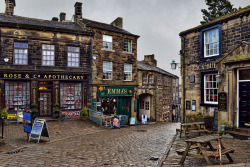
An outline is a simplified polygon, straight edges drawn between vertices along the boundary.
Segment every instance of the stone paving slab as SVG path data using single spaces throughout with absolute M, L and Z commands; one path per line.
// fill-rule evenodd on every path
M 241 165 L 245 165 L 250 163 L 250 140 L 240 140 L 232 138 L 230 135 L 224 135 L 222 141 L 225 147 L 234 148 L 236 152 L 230 154 L 234 161 L 235 162 L 231 165 L 229 161 L 224 154 L 222 157 L 222 164 L 226 166 L 230 166 L 230 165 L 234 166 Z M 176 167 L 181 165 L 177 165 L 181 159 L 182 156 L 177 154 L 176 150 L 182 149 L 187 147 L 186 146 L 185 140 L 188 139 L 184 137 L 180 138 L 178 134 L 172 146 L 166 159 L 162 162 L 162 167 Z M 200 159 L 191 157 L 186 157 L 185 161 L 184 162 L 183 167 L 196 166 L 208 166 L 208 165 L 204 159 Z M 212 161 L 213 165 L 219 165 L 219 161 L 218 160 L 216 161 Z M 217 143 L 212 141 L 212 145 L 216 148 L 217 148 Z M 192 135 L 188 138 L 197 137 L 197 135 L 196 135 Z

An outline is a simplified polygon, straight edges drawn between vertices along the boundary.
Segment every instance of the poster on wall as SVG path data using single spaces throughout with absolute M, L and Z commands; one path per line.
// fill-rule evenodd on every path
M 196 100 L 192 100 L 192 111 L 196 111 Z

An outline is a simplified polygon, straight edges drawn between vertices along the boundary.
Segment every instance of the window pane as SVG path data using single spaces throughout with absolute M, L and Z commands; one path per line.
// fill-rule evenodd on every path
M 60 83 L 60 104 L 62 108 L 69 109 L 81 109 L 82 107 L 82 88 L 80 83 Z

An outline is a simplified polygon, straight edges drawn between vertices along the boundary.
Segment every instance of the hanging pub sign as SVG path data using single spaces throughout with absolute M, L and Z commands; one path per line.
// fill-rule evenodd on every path
M 0 79 L 35 79 L 52 80 L 73 80 L 78 81 L 87 79 L 87 76 L 82 74 L 71 74 L 53 73 L 47 73 L 31 72 L 27 73 L 19 72 L 18 73 L 14 72 L 3 72 L 5 73 L 0 73 Z
M 97 92 L 99 96 L 134 96 L 134 87 L 108 87 L 100 86 L 102 87 L 98 87 L 98 92 Z
M 33 125 L 29 138 L 29 142 L 32 138 L 33 139 L 38 141 L 38 144 L 41 137 L 42 136 L 46 137 L 50 137 L 48 130 L 47 123 L 46 125 L 46 120 L 44 119 L 40 119 L 36 118 Z
M 227 93 L 225 92 L 219 92 L 218 95 L 218 110 L 221 111 L 227 111 Z

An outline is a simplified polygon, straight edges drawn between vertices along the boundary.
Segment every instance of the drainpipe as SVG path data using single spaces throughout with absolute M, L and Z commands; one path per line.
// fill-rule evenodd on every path
M 93 37 L 91 37 L 91 53 L 90 51 L 91 59 L 90 58 L 91 63 L 90 61 L 91 67 L 91 84 L 90 82 L 91 86 L 91 108 L 93 112 L 92 104 L 93 102 L 93 84 L 92 86 L 93 82 Z
M 181 116 L 182 114 L 182 118 L 181 122 L 184 123 L 185 123 L 185 108 L 186 90 L 185 79 L 186 67 L 185 63 L 186 59 L 185 50 L 185 37 L 180 38 L 182 39 L 182 45 L 183 43 L 181 54 L 180 52 L 181 58 L 181 62 L 182 78 L 182 112 Z

